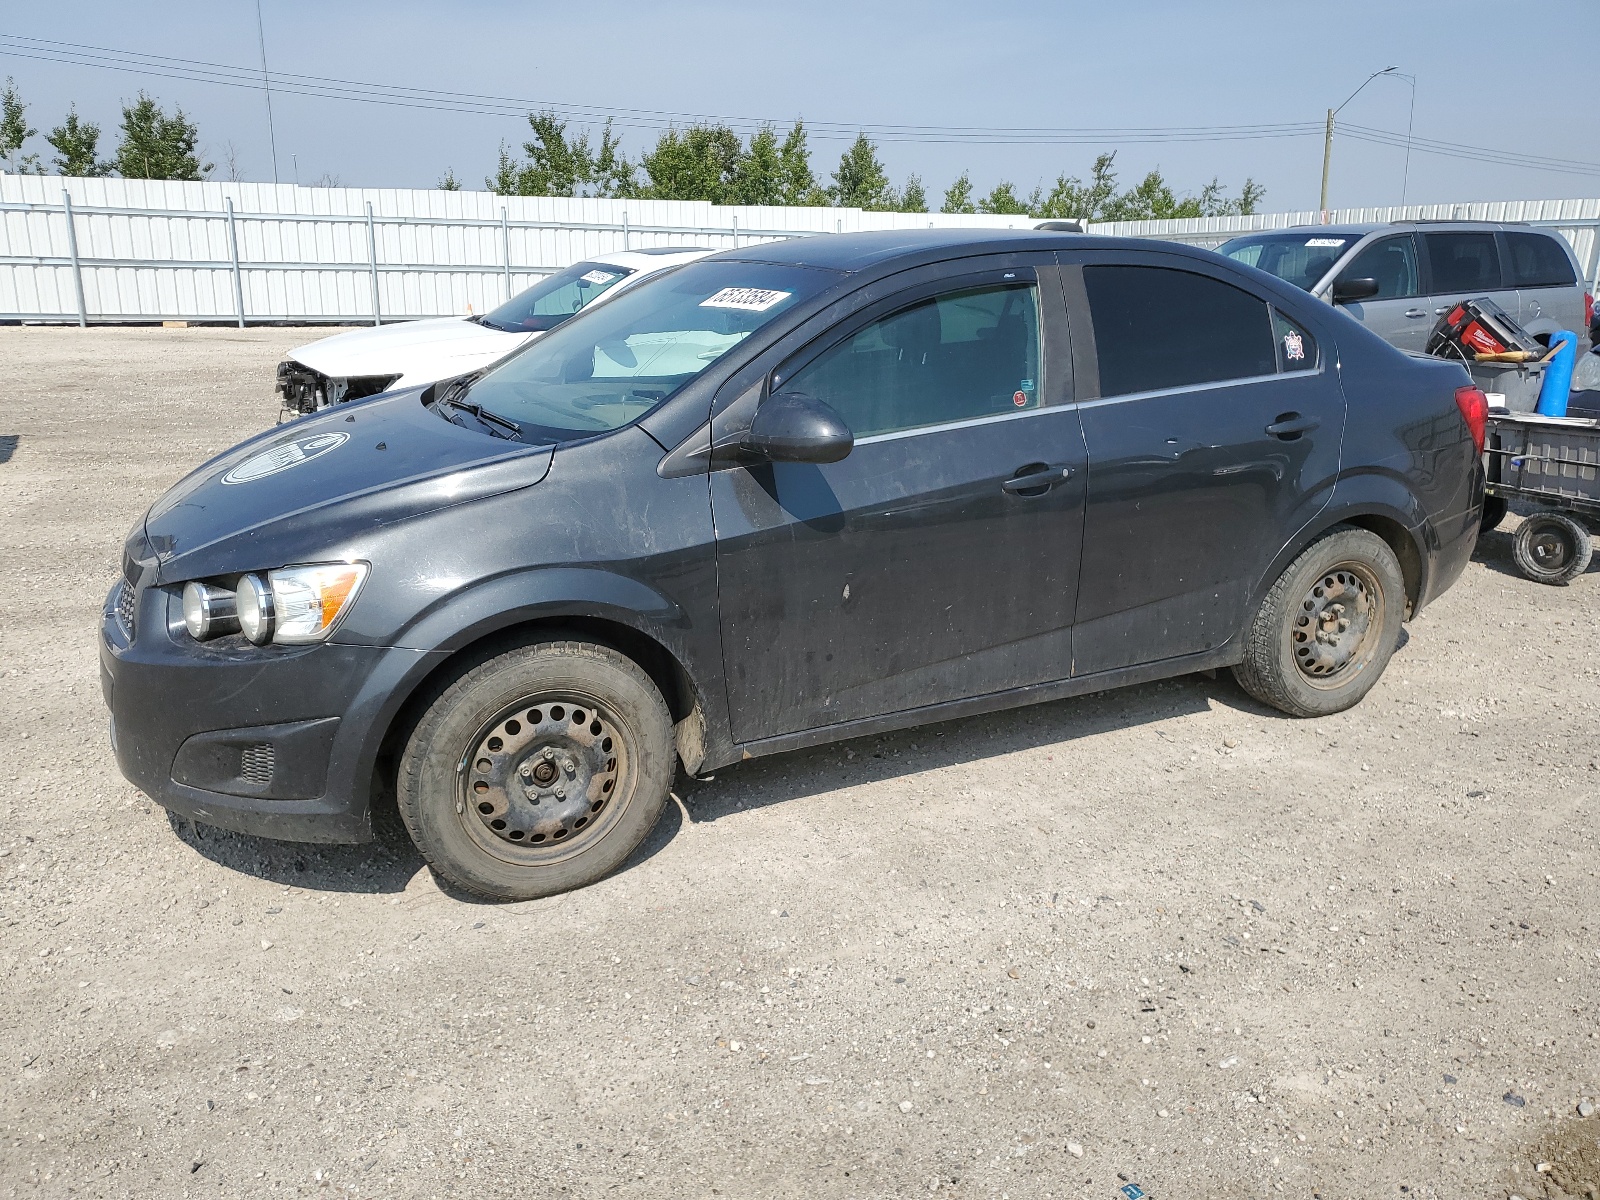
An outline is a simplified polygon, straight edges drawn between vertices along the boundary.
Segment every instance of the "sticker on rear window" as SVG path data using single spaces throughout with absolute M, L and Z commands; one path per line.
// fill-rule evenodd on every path
M 1284 335 L 1283 342 L 1287 361 L 1303 361 L 1305 357 L 1303 337 L 1298 332 L 1289 332 Z
M 592 284 L 599 285 L 609 283 L 618 276 L 614 274 L 599 270 L 593 270 L 584 274 L 581 279 Z
M 1311 238 L 1304 243 L 1308 247 L 1336 248 L 1344 246 L 1346 239 L 1338 238 Z
M 792 292 L 755 288 L 730 287 L 723 289 L 701 302 L 700 307 L 719 308 L 758 312 L 764 312 L 790 297 Z

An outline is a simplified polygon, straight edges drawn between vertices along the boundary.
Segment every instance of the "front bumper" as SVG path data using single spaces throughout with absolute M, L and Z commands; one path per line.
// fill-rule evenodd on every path
M 237 636 L 198 644 L 183 629 L 180 597 L 173 589 L 120 582 L 108 597 L 100 637 L 101 684 L 111 715 L 112 743 L 119 768 L 128 779 L 163 807 L 194 820 L 253 835 L 309 842 L 360 842 L 371 838 L 370 806 L 379 745 L 399 702 L 435 656 L 409 650 L 324 644 L 294 647 L 255 647 Z

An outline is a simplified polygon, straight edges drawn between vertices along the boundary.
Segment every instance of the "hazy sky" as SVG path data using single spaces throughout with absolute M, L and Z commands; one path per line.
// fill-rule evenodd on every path
M 1418 137 L 1600 163 L 1600 0 L 1322 0 L 1124 0 L 1120 3 L 744 2 L 630 3 L 622 0 L 510 3 L 487 0 L 261 0 L 269 65 L 279 71 L 575 105 L 876 125 L 1131 128 L 1316 122 L 1372 72 L 1393 64 L 1417 77 L 1415 131 Z M 1024 191 L 1063 172 L 1084 175 L 1098 150 L 1116 150 L 1124 185 L 1156 166 L 1182 191 L 1196 191 L 1215 175 L 1233 192 L 1247 175 L 1265 184 L 1267 210 L 1316 207 L 1323 138 L 1318 134 L 1283 139 L 1133 144 L 1112 137 L 1087 145 L 951 144 L 930 139 L 881 145 L 892 177 L 919 172 L 935 204 L 952 177 L 968 169 L 981 191 L 1006 178 Z M 519 142 L 527 128 L 517 117 L 433 112 L 279 93 L 274 96 L 280 177 L 310 182 L 328 172 L 349 186 L 432 186 L 449 167 L 470 186 L 480 186 L 502 140 Z M 111 149 L 121 101 L 142 89 L 196 117 L 217 172 L 230 142 L 245 179 L 272 178 L 262 93 L 244 89 L 2 55 L 0 73 L 13 75 L 40 130 L 57 124 L 70 102 L 105 127 Z M 259 65 L 254 0 L 70 0 L 7 7 L 0 32 L 244 66 Z M 1411 202 L 1596 196 L 1600 178 L 1412 153 L 1407 197 Z M 1399 203 L 1405 152 L 1344 138 L 1334 145 L 1333 205 Z M 1378 78 L 1340 116 L 1358 124 L 1405 133 L 1411 96 L 1403 81 Z M 813 138 L 813 163 L 824 177 L 837 162 L 843 142 Z M 634 156 L 655 139 L 649 129 L 626 128 L 624 146 Z

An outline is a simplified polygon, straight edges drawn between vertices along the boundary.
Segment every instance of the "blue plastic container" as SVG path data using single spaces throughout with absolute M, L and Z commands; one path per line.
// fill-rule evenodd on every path
M 1540 415 L 1551 417 L 1566 417 L 1568 401 L 1576 358 L 1577 339 L 1575 334 L 1563 330 L 1554 332 L 1550 338 L 1550 345 L 1556 351 L 1546 367 L 1536 411 Z

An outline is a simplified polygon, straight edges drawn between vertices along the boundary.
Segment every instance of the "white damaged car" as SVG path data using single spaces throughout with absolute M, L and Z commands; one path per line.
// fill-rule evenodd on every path
M 364 398 L 395 388 L 419 385 L 468 374 L 489 366 L 583 310 L 646 279 L 713 253 L 709 248 L 659 247 L 613 253 L 583 260 L 549 276 L 483 315 L 405 321 L 340 333 L 296 348 L 278 365 L 276 391 L 282 398 L 285 418 L 305 414 L 346 401 Z

